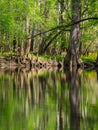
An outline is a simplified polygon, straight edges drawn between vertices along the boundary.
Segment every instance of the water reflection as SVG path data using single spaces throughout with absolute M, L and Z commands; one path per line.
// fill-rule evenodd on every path
M 74 70 L 70 72 L 59 72 L 55 70 L 48 70 L 50 71 L 42 70 L 35 70 L 29 71 L 25 69 L 16 69 L 18 70 L 6 71 L 4 73 L 0 70 L 0 129 L 3 130 L 17 130 L 15 129 L 24 130 L 83 130 L 92 129 L 97 130 L 98 128 L 97 122 L 98 120 L 97 113 L 98 115 L 98 71 L 88 71 Z
M 67 72 L 67 80 L 69 88 L 69 94 L 70 108 L 70 130 L 80 130 L 80 107 L 79 109 L 80 103 L 79 105 L 80 101 L 79 94 L 79 90 L 81 86 L 81 81 L 80 74 L 81 70 L 78 69 L 78 70 L 75 68 L 73 68 L 71 72 Z

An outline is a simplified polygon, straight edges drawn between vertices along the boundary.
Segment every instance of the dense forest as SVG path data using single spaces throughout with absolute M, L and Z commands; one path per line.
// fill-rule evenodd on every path
M 90 56 L 95 64 L 96 61 L 96 67 L 98 63 L 98 42 L 97 44 L 98 37 L 97 39 L 98 33 L 98 1 L 96 0 L 41 0 L 1 0 L 0 3 L 0 51 L 1 55 L 5 54 L 5 52 L 8 53 L 22 57 L 22 61 L 28 57 L 29 57 L 30 60 L 33 55 L 37 56 L 42 55 L 48 55 L 56 57 L 56 56 L 60 56 L 64 57 L 64 64 L 70 66 L 70 67 L 83 65 L 83 61 L 80 59 L 85 56 Z

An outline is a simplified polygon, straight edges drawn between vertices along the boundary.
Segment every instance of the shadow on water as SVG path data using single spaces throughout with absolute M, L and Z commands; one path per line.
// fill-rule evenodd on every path
M 97 92 L 98 88 L 98 71 L 92 71 L 92 72 L 73 69 L 73 70 L 69 72 L 70 71 L 61 72 L 54 69 L 46 70 L 38 70 L 33 69 L 29 71 L 25 69 L 16 69 L 14 70 L 9 70 L 11 71 L 6 70 L 2 71 L 0 69 L 0 84 L 1 82 L 0 89 L 0 128 L 3 130 L 17 130 L 15 129 L 24 130 L 88 130 L 86 129 L 94 130 L 92 129 L 97 130 L 98 126 L 97 124 L 98 118 L 97 116 L 98 112 L 98 101 L 97 103 L 98 96 Z

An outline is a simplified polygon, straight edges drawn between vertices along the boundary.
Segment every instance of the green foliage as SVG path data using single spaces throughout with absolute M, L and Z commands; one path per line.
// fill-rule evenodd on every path
M 57 26 L 60 25 L 64 24 L 65 25 L 71 22 L 72 15 L 71 8 L 71 0 L 68 0 L 64 1 L 64 12 L 61 14 L 62 9 L 60 8 L 61 4 L 60 6 L 61 3 L 56 1 L 56 0 L 30 0 L 9 0 L 11 1 L 5 0 L 1 0 L 0 3 L 0 46 L 2 46 L 8 44 L 13 44 L 13 39 L 16 38 L 18 44 L 20 45 L 24 43 L 25 44 L 28 37 L 32 32 L 33 29 L 34 33 L 35 34 L 36 34 Z M 97 39 L 98 31 L 98 24 L 97 20 L 92 20 L 88 21 L 81 23 L 81 31 L 82 33 L 81 40 L 83 44 L 82 47 L 84 50 L 89 44 L 89 43 L 93 41 L 93 43 L 90 47 L 90 51 L 96 44 L 97 46 L 98 37 Z M 81 20 L 82 18 L 93 17 L 98 17 L 98 1 L 96 0 L 95 1 L 91 0 L 82 0 L 81 3 L 82 7 L 81 14 Z M 70 42 L 70 27 L 68 28 L 69 32 L 64 31 L 60 34 L 58 38 L 51 42 L 53 43 L 51 47 L 54 46 L 58 47 L 56 48 L 68 47 L 68 45 Z M 49 33 L 48 33 L 43 36 L 42 34 L 34 39 L 35 41 L 35 46 L 40 46 L 40 44 L 43 44 L 44 39 L 48 39 L 46 38 L 51 34 Z M 61 23 L 61 16 L 63 17 L 63 21 Z M 55 31 L 52 33 L 56 33 L 59 29 Z M 27 20 L 28 18 L 29 22 L 27 24 Z M 29 30 L 28 32 L 26 31 Z M 50 38 L 51 40 L 51 35 Z
M 48 56 L 50 55 L 44 55 L 42 56 L 41 57 L 41 58 L 48 59 L 54 59 L 61 60 L 65 58 L 64 56 L 59 55 L 53 56 L 55 55 L 50 56 L 52 55 Z

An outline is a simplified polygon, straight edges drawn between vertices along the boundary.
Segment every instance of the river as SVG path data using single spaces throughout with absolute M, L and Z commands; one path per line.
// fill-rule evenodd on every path
M 25 69 L 17 69 L 15 70 L 0 70 L 0 130 L 98 130 L 98 71 L 94 70 L 91 71 L 87 70 L 79 70 L 71 72 L 65 71 L 66 72 L 55 70 L 56 69 L 45 70 L 41 70 L 33 69 L 29 71 Z

